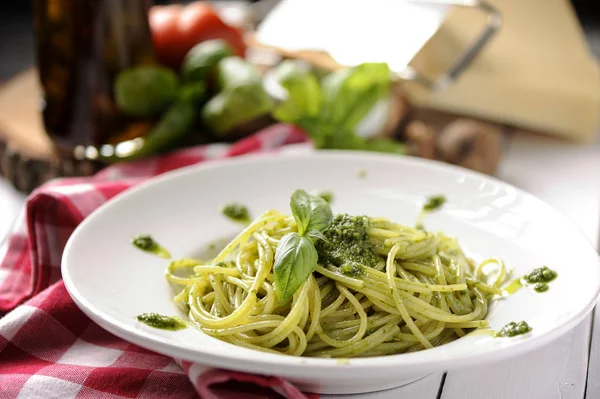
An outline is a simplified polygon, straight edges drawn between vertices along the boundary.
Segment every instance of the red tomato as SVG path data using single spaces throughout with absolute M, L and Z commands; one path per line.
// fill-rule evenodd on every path
M 150 9 L 149 20 L 154 47 L 157 58 L 160 62 L 173 67 L 177 67 L 180 61 L 180 54 L 186 50 L 182 43 L 178 28 L 178 23 L 180 14 L 183 7 L 180 5 L 171 5 L 167 6 L 155 6 Z
M 161 6 L 152 7 L 150 13 L 150 25 L 157 58 L 160 62 L 177 69 L 188 51 L 195 45 L 206 40 L 219 38 L 228 41 L 234 50 L 236 55 L 244 56 L 246 48 L 241 31 L 224 23 L 209 4 L 200 1 L 191 3 L 184 7 L 179 5 Z

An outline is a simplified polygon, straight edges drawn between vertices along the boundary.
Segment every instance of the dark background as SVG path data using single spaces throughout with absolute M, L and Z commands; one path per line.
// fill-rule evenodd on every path
M 35 60 L 32 26 L 32 0 L 0 0 L 0 82 L 7 80 L 15 74 L 33 64 Z M 586 34 L 591 51 L 600 59 L 600 7 L 598 7 L 598 0 L 573 0 L 572 2 Z M 156 0 L 155 3 L 164 3 L 169 1 Z M 543 18 L 543 10 L 540 10 L 540 18 Z M 518 2 L 527 0 L 514 0 Z

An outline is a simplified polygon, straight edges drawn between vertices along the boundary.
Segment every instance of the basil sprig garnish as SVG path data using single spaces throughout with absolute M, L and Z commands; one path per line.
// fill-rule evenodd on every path
M 312 230 L 323 231 L 331 223 L 333 216 L 330 206 L 324 199 L 319 196 L 310 195 L 303 190 L 296 190 L 292 195 L 290 203 L 290 207 L 298 227 L 298 233 L 303 236 L 307 232 Z
M 285 304 L 308 278 L 317 265 L 318 255 L 313 240 L 324 239 L 322 232 L 332 223 L 333 215 L 328 203 L 320 197 L 310 195 L 303 190 L 296 190 L 292 195 L 290 202 L 290 207 L 298 228 L 298 232 L 288 233 L 281 238 L 276 249 L 274 260 L 274 275 L 276 290 L 280 305 Z

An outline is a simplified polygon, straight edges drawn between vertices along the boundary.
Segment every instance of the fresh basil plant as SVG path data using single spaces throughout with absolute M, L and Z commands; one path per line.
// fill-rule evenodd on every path
M 357 134 L 357 126 L 373 109 L 378 102 L 391 96 L 391 72 L 386 63 L 365 63 L 354 67 L 333 72 L 328 75 L 319 83 L 317 75 L 297 61 L 288 60 L 274 69 L 272 75 L 275 80 L 287 93 L 286 99 L 278 105 L 272 116 L 283 122 L 293 123 L 303 128 L 311 138 L 317 148 L 325 148 L 400 153 L 405 153 L 404 145 L 389 139 L 367 139 Z

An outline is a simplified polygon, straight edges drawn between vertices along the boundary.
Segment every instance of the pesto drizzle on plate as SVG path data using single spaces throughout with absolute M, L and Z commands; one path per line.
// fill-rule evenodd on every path
M 533 329 L 524 321 L 519 322 L 510 322 L 505 325 L 501 330 L 501 331 L 496 334 L 497 337 L 513 337 L 529 333 Z
M 226 205 L 222 209 L 222 213 L 229 218 L 234 221 L 246 224 L 250 222 L 250 215 L 247 207 L 243 205 L 236 203 L 231 203 Z
M 171 258 L 170 252 L 156 242 L 150 235 L 144 234 L 139 234 L 131 238 L 131 243 L 136 247 L 141 250 L 155 255 L 159 257 L 167 259 Z
M 558 275 L 556 271 L 550 269 L 546 266 L 535 269 L 530 273 L 524 276 L 523 279 L 527 284 L 535 284 L 533 288 L 535 291 L 539 293 L 547 291 L 549 288 L 549 282 L 553 281 Z
M 425 230 L 424 226 L 423 221 L 426 215 L 439 209 L 447 202 L 445 195 L 436 195 L 428 197 L 419 214 L 416 221 L 415 228 L 421 230 Z
M 171 331 L 175 331 L 187 328 L 185 322 L 178 317 L 170 316 L 166 316 L 155 313 L 144 313 L 137 316 L 136 319 L 141 322 L 151 327 Z
M 432 196 L 427 198 L 427 202 L 423 205 L 423 210 L 426 211 L 432 211 L 436 210 L 440 208 L 445 204 L 446 200 L 445 196 L 443 195 L 435 195 L 437 196 Z
M 529 284 L 540 283 L 547 283 L 553 280 L 557 277 L 557 273 L 546 266 L 535 269 L 530 273 L 524 276 L 524 280 Z

